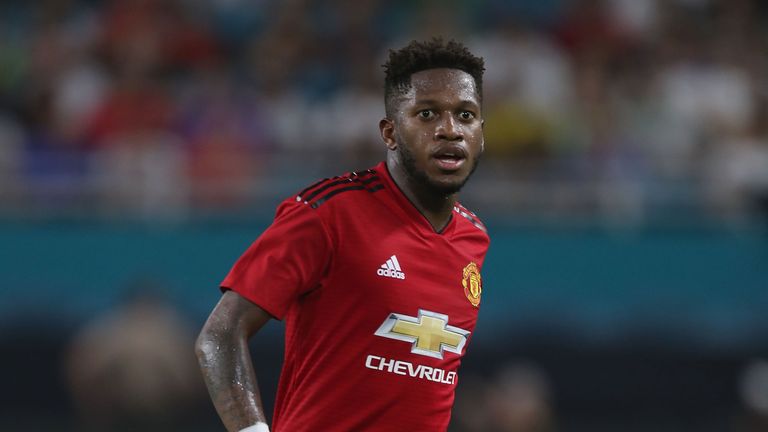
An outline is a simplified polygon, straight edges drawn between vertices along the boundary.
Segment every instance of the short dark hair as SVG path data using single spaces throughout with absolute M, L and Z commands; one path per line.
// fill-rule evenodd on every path
M 390 50 L 388 61 L 383 66 L 385 70 L 385 108 L 387 117 L 391 118 L 395 111 L 395 99 L 408 91 L 411 87 L 411 77 L 414 73 L 430 69 L 442 68 L 459 69 L 471 75 L 475 82 L 478 94 L 482 99 L 482 80 L 484 69 L 484 60 L 472 54 L 462 43 L 452 40 L 446 42 L 441 38 L 437 37 L 427 41 L 412 41 L 406 46 L 398 50 Z

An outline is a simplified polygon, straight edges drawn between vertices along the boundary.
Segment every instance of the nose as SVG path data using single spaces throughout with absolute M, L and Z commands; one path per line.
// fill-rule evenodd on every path
M 435 140 L 442 141 L 462 141 L 464 138 L 462 129 L 456 118 L 450 114 L 445 114 L 439 121 L 435 130 Z

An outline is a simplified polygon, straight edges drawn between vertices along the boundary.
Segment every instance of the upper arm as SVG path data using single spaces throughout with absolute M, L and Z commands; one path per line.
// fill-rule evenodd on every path
M 272 317 L 260 307 L 233 291 L 226 291 L 211 313 L 198 338 L 195 348 L 202 374 L 217 411 L 229 431 L 241 430 L 249 425 L 266 421 L 248 347 L 248 339 Z
M 232 338 L 243 338 L 247 339 L 261 328 L 272 316 L 262 308 L 232 290 L 226 290 L 211 313 L 200 334 L 199 345 L 203 339 L 220 341 Z

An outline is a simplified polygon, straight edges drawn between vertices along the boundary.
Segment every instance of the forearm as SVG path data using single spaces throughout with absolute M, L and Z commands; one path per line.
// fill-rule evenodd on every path
M 232 329 L 225 326 L 218 326 L 213 316 L 199 336 L 196 347 L 198 359 L 205 382 L 214 405 L 227 430 L 231 432 L 236 432 L 260 422 L 267 423 L 263 408 L 256 378 L 248 348 L 247 337 Z

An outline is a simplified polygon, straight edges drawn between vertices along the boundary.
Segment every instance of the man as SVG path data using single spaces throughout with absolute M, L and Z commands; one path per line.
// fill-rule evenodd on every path
M 483 61 L 457 42 L 434 39 L 428 42 L 412 42 L 405 48 L 391 52 L 386 67 L 385 92 L 386 117 L 378 125 L 387 150 L 386 161 L 371 169 L 321 181 L 282 202 L 271 225 L 244 253 L 221 284 L 224 293 L 197 339 L 197 355 L 215 407 L 229 431 L 269 431 L 248 349 L 248 339 L 272 317 L 286 322 L 286 347 L 272 424 L 272 431 L 444 431 L 448 425 L 460 361 L 475 326 L 482 288 L 480 271 L 489 241 L 484 226 L 473 213 L 457 203 L 457 194 L 476 167 L 483 148 L 481 101 Z

